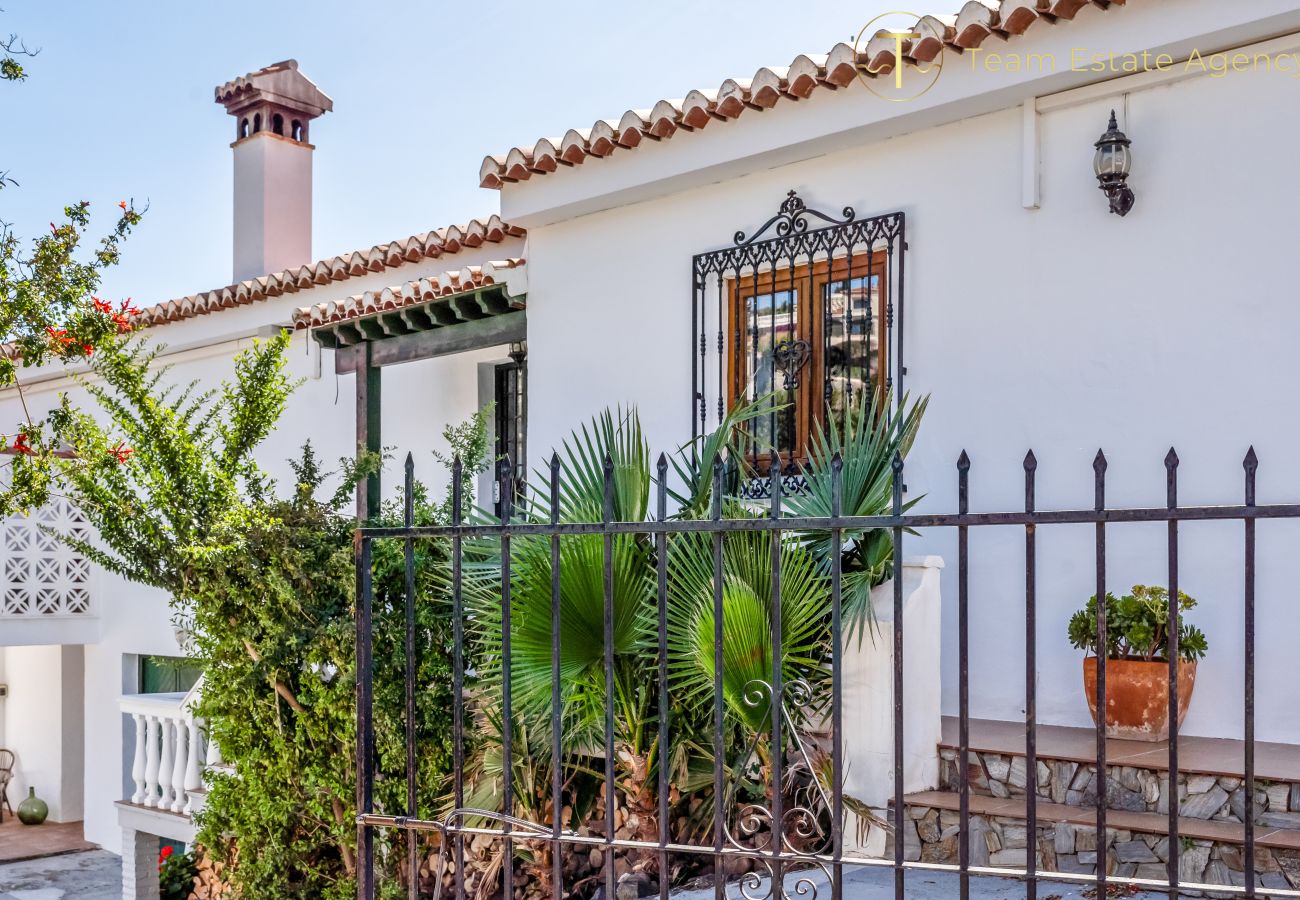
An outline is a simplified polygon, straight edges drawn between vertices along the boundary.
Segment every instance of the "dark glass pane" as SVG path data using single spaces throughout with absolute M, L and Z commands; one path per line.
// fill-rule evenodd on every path
M 774 448 L 787 453 L 796 449 L 796 433 L 798 390 L 793 380 L 787 388 L 788 373 L 778 365 L 775 351 L 783 342 L 800 340 L 797 292 L 786 290 L 747 296 L 744 304 L 745 330 L 741 359 L 741 370 L 750 399 L 774 392 L 774 405 L 786 407 L 772 415 L 754 421 L 749 429 L 754 442 L 752 452 L 764 458 Z
M 859 403 L 877 389 L 881 368 L 880 327 L 882 314 L 879 275 L 873 275 L 830 282 L 824 287 L 826 400 L 830 415 L 837 421 L 843 421 L 845 410 Z
M 184 658 L 155 656 L 141 656 L 140 661 L 140 693 L 180 693 L 187 692 L 195 685 L 203 669 Z

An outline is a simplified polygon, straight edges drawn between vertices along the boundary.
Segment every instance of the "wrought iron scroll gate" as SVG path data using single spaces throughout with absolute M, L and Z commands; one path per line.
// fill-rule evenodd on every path
M 1107 635 L 1107 539 L 1134 523 L 1166 523 L 1168 589 L 1176 597 L 1179 580 L 1179 537 L 1185 522 L 1240 521 L 1243 552 L 1244 680 L 1242 715 L 1246 798 L 1255 793 L 1255 532 L 1259 519 L 1300 519 L 1300 504 L 1258 505 L 1255 494 L 1257 460 L 1253 450 L 1245 457 L 1243 502 L 1225 506 L 1179 506 L 1177 457 L 1171 449 L 1166 461 L 1166 505 L 1150 508 L 1107 508 L 1105 498 L 1107 461 L 1099 451 L 1092 472 L 1096 501 L 1091 509 L 1039 510 L 1035 494 L 1036 460 L 1031 452 L 1024 460 L 1024 510 L 993 514 L 968 510 L 972 465 L 964 452 L 956 465 L 959 503 L 956 513 L 902 515 L 903 460 L 894 460 L 892 514 L 869 517 L 840 516 L 840 469 L 832 467 L 833 515 L 822 519 L 782 516 L 779 480 L 767 516 L 727 520 L 716 502 L 709 520 L 675 520 L 667 518 L 666 462 L 660 458 L 652 521 L 612 522 L 612 468 L 606 465 L 606 513 L 599 522 L 563 523 L 504 515 L 497 524 L 455 522 L 446 527 L 413 527 L 411 463 L 407 464 L 406 526 L 359 530 L 357 641 L 360 898 L 376 896 L 375 834 L 386 832 L 389 868 L 400 868 L 400 833 L 408 836 L 409 895 L 419 895 L 417 835 L 438 844 L 438 864 L 456 863 L 450 889 L 457 900 L 464 896 L 467 837 L 503 843 L 508 860 L 512 844 L 550 847 L 550 872 L 531 876 L 550 880 L 551 897 L 565 897 L 578 886 L 564 883 L 565 855 L 602 851 L 604 897 L 615 897 L 618 860 L 635 851 L 667 872 L 669 858 L 711 861 L 719 869 L 729 860 L 750 860 L 750 874 L 737 880 L 714 879 L 715 897 L 787 899 L 796 895 L 840 900 L 845 894 L 844 866 L 881 868 L 902 900 L 909 870 L 923 868 L 956 872 L 961 898 L 969 897 L 973 873 L 1022 878 L 1026 898 L 1036 898 L 1040 882 L 1090 883 L 1103 898 L 1110 884 L 1140 884 L 1177 898 L 1182 887 L 1243 895 L 1300 896 L 1300 891 L 1261 887 L 1255 869 L 1257 827 L 1248 810 L 1243 823 L 1245 886 L 1180 884 L 1179 803 L 1169 802 L 1166 880 L 1162 882 L 1107 876 L 1106 742 L 1102 724 L 1096 728 L 1097 779 L 1095 826 L 1098 864 L 1094 875 L 1038 871 L 1032 848 L 1022 870 L 974 868 L 971 864 L 968 638 L 971 616 L 968 537 L 971 530 L 995 526 L 1024 528 L 1025 599 L 991 611 L 1002 621 L 1025 623 L 1026 670 L 1033 675 L 1036 649 L 1036 532 L 1073 523 L 1095 525 L 1095 580 L 1098 634 Z M 655 803 L 658 826 L 654 839 L 619 839 L 614 824 L 615 771 L 612 704 L 606 702 L 602 751 L 590 750 L 588 766 L 604 772 L 604 834 L 573 831 L 560 817 L 562 784 L 550 784 L 552 813 L 531 819 L 512 806 L 512 767 L 502 767 L 499 810 L 465 808 L 466 671 L 461 649 L 466 626 L 464 552 L 466 541 L 492 542 L 500 548 L 499 601 L 503 619 L 502 680 L 503 753 L 515 758 L 511 711 L 511 541 L 549 541 L 553 565 L 552 624 L 559 618 L 561 541 L 600 535 L 604 549 L 604 653 L 609 664 L 615 583 L 609 562 L 614 541 L 624 535 L 649 535 L 656 554 L 657 647 L 646 647 L 645 678 L 658 684 L 658 738 L 667 746 L 674 726 L 674 698 L 668 696 L 667 563 L 674 541 L 706 541 L 713 559 L 716 656 L 712 715 L 716 742 L 711 787 L 699 787 L 706 808 L 712 805 L 711 839 L 677 843 L 671 838 L 666 767 L 659 769 Z M 956 865 L 919 864 L 905 859 L 905 840 L 895 840 L 891 859 L 845 855 L 846 810 L 840 653 L 831 653 L 829 777 L 805 780 L 800 791 L 791 790 L 792 770 L 811 761 L 795 708 L 809 699 L 805 682 L 781 684 L 782 665 L 774 664 L 772 681 L 747 684 L 748 702 L 769 705 L 761 727 L 784 753 L 771 753 L 765 769 L 723 759 L 722 632 L 726 609 L 722 584 L 724 545 L 754 533 L 813 532 L 828 534 L 838 550 L 847 530 L 891 529 L 896 572 L 910 532 L 955 528 L 957 539 L 959 718 L 959 857 Z M 408 676 L 414 671 L 415 644 L 415 542 L 442 541 L 449 545 L 449 589 L 455 632 L 454 780 L 451 812 L 415 808 L 415 756 L 407 756 L 408 807 L 401 809 L 374 808 L 375 734 L 373 713 L 371 549 L 381 541 L 405 542 Z M 902 579 L 893 581 L 893 719 L 895 759 L 903 759 L 903 722 L 909 662 L 903 658 Z M 1171 784 L 1178 784 L 1177 604 L 1170 604 L 1168 700 L 1172 727 L 1167 749 Z M 1037 727 L 1034 677 L 1026 679 L 1024 747 L 1029 783 L 1034 784 Z M 772 553 L 774 662 L 779 662 L 783 552 Z M 834 647 L 841 639 L 841 571 L 836 562 L 828 579 L 832 612 L 826 626 Z M 898 831 L 906 815 L 902 767 L 895 767 L 890 823 Z M 1027 790 L 1025 816 L 1031 849 L 1039 822 L 1034 790 Z M 560 696 L 559 629 L 552 632 L 552 692 Z M 508 864 L 501 873 L 505 898 L 515 897 L 516 869 Z M 1097 684 L 1098 708 L 1106 709 L 1105 664 Z M 415 709 L 415 680 L 407 678 L 407 716 Z M 556 492 L 559 457 L 552 461 L 550 491 Z M 723 472 L 714 471 L 715 496 L 722 494 Z M 463 483 L 457 467 L 452 491 L 459 498 Z M 659 879 L 659 897 L 666 900 L 669 878 Z M 578 893 L 587 897 L 595 885 L 587 882 Z

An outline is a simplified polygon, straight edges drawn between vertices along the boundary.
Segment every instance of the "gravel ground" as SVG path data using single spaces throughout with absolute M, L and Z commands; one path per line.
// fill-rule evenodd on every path
M 121 877 L 121 860 L 117 855 L 101 850 L 94 850 L 0 865 L 0 900 L 114 900 L 120 900 L 122 894 Z

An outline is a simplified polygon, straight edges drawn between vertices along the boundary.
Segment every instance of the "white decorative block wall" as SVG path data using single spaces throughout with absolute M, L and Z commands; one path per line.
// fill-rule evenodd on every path
M 81 538 L 89 538 L 90 530 L 85 518 L 66 499 L 55 498 L 29 516 L 13 515 L 0 522 L 0 551 L 3 555 L 3 564 L 0 568 L 0 615 L 33 617 L 85 615 L 91 613 L 90 564 L 85 557 L 41 528 L 46 527 Z

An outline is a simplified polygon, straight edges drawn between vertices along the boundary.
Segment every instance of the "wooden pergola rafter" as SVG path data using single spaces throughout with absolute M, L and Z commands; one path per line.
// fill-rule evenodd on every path
M 310 326 L 313 337 L 324 348 L 334 350 L 335 373 L 356 373 L 356 417 L 358 449 L 381 452 L 382 371 L 384 367 L 526 340 L 526 294 L 511 294 L 503 283 L 475 287 L 420 302 L 397 305 Z M 357 514 L 360 519 L 373 518 L 380 511 L 380 481 L 376 474 L 358 486 Z

